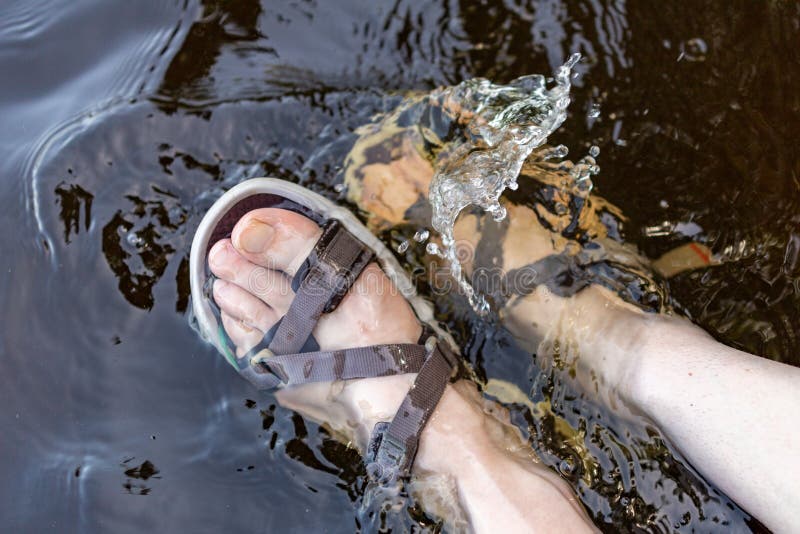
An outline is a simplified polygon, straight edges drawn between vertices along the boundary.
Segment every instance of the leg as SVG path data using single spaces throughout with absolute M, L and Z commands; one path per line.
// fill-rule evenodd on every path
M 792 453 L 800 442 L 800 417 L 794 407 L 800 406 L 800 370 L 722 346 L 690 322 L 657 314 L 647 314 L 621 300 L 616 294 L 597 286 L 591 286 L 570 298 L 559 297 L 541 286 L 528 295 L 511 298 L 499 312 L 506 326 L 527 346 L 542 355 L 555 340 L 570 350 L 560 354 L 586 388 L 595 392 L 613 408 L 620 398 L 653 419 L 700 471 L 776 532 L 790 530 L 796 523 L 795 511 L 800 509 L 800 455 Z M 410 161 L 397 160 L 366 166 L 360 175 L 347 173 L 348 183 L 358 183 L 359 187 L 351 187 L 351 200 L 360 205 L 389 205 L 393 209 L 381 211 L 379 225 L 390 226 L 413 212 L 410 205 L 396 204 L 414 196 L 401 194 L 409 188 L 408 176 L 414 169 L 413 192 L 423 191 L 433 174 L 429 165 L 424 176 L 419 173 L 426 162 L 417 152 L 406 150 L 402 156 Z M 538 220 L 549 216 L 526 207 L 508 206 L 509 226 L 500 248 L 501 264 L 506 272 L 562 250 L 565 242 L 560 234 L 544 229 Z M 463 214 L 456 227 L 456 238 L 476 248 L 481 238 L 481 219 Z M 415 133 L 410 131 L 408 143 L 415 144 Z

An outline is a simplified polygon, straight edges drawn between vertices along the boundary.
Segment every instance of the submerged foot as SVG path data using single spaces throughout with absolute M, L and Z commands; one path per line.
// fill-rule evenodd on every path
M 291 280 L 319 238 L 321 230 L 315 222 L 295 212 L 274 208 L 263 208 L 250 211 L 237 222 L 230 239 L 218 241 L 209 252 L 209 265 L 215 277 L 213 296 L 220 309 L 223 326 L 236 347 L 236 357 L 241 357 L 258 344 L 264 336 L 286 313 L 294 299 Z M 417 343 L 422 329 L 411 307 L 376 263 L 371 263 L 361 274 L 335 310 L 322 316 L 312 332 L 322 351 L 392 343 Z M 332 427 L 364 446 L 374 423 L 391 419 L 416 375 L 406 374 L 337 383 L 313 383 L 279 390 L 278 395 L 282 403 Z
M 511 532 L 527 526 L 567 523 L 581 531 L 586 525 L 582 510 L 558 476 L 540 464 L 516 429 L 503 421 L 508 417 L 500 407 L 483 400 L 472 383 L 461 381 L 447 387 L 421 437 L 413 469 L 417 484 L 428 485 L 421 493 L 421 505 L 438 516 L 447 516 L 446 523 L 464 528 L 468 520 L 473 531 L 491 531 L 496 528 Z M 239 220 L 229 238 L 216 243 L 209 252 L 209 266 L 217 278 L 213 287 L 213 296 L 220 309 L 224 329 L 235 345 L 238 358 L 244 356 L 287 311 L 295 298 L 290 282 L 322 233 L 316 223 L 296 213 L 274 208 L 252 210 Z M 387 343 L 416 343 L 423 330 L 412 309 L 375 262 L 364 270 L 336 309 L 322 317 L 312 333 L 323 351 Z M 327 425 L 363 450 L 376 423 L 392 419 L 417 375 L 411 373 L 374 378 L 306 384 L 279 389 L 277 399 L 285 406 Z M 509 489 L 522 486 L 542 505 L 534 507 Z M 500 518 L 491 511 L 503 508 Z M 499 487 L 498 491 L 486 492 L 487 487 Z

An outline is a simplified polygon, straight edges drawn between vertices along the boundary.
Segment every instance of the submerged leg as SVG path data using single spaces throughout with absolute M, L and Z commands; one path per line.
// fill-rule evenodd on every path
M 567 363 L 583 386 L 614 408 L 620 399 L 649 416 L 700 471 L 757 518 L 776 531 L 790 531 L 796 524 L 795 510 L 800 509 L 800 455 L 793 453 L 800 441 L 800 414 L 790 407 L 800 406 L 800 369 L 747 354 L 722 345 L 687 320 L 642 311 L 602 286 L 592 285 L 569 297 L 558 295 L 545 286 L 508 299 L 498 311 L 505 325 L 523 344 L 543 357 L 555 341 L 570 348 Z M 417 146 L 420 150 L 396 152 L 397 159 L 364 166 L 359 173 L 347 173 L 351 201 L 363 206 L 391 206 L 381 211 L 376 225 L 386 227 L 422 213 L 414 207 L 424 204 L 433 169 L 421 155 L 422 149 L 416 132 L 408 129 L 406 143 Z M 545 209 L 508 205 L 508 228 L 503 238 L 495 242 L 501 268 L 506 272 L 564 251 L 565 240 L 560 232 L 546 229 L 540 221 L 553 218 Z M 465 214 L 456 225 L 456 238 L 474 249 L 479 247 L 485 227 L 481 218 Z M 413 223 L 428 224 L 423 218 Z

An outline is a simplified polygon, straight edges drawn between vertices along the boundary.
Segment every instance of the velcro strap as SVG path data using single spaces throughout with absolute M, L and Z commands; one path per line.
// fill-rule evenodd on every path
M 367 472 L 372 479 L 383 486 L 394 484 L 398 479 L 409 475 L 416 455 L 421 434 L 443 393 L 457 363 L 457 358 L 444 343 L 436 343 L 429 357 L 420 370 L 416 379 L 393 419 L 390 423 L 380 423 L 375 427 L 367 452 Z
M 322 234 L 305 263 L 306 268 L 298 272 L 297 278 L 302 276 L 293 301 L 268 347 L 275 354 L 291 354 L 299 352 L 312 332 L 322 314 L 332 311 L 336 307 L 366 266 L 374 259 L 373 252 L 346 230 L 338 220 L 331 219 L 323 228 Z
M 323 231 L 314 248 L 292 281 L 293 290 L 297 291 L 304 281 L 311 275 L 313 283 L 322 288 L 330 288 L 331 296 L 323 312 L 328 313 L 334 310 L 363 270 L 374 258 L 374 253 L 352 234 L 337 219 L 331 219 L 323 227 Z
M 296 385 L 313 382 L 324 382 L 376 377 L 419 372 L 424 365 L 428 352 L 424 346 L 415 344 L 387 344 L 330 351 L 320 351 L 283 355 L 276 355 L 266 349 L 250 356 L 247 369 L 242 370 L 242 374 L 259 389 L 268 389 L 281 385 Z

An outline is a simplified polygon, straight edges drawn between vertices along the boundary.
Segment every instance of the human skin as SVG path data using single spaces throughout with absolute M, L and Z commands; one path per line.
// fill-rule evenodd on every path
M 575 372 L 578 383 L 614 409 L 620 400 L 652 419 L 699 471 L 775 532 L 795 531 L 800 521 L 800 403 L 800 369 L 741 352 L 716 342 L 704 331 L 683 318 L 643 312 L 602 287 L 592 285 L 571 297 L 559 297 L 542 285 L 528 295 L 513 297 L 497 313 L 521 344 L 545 358 L 555 341 L 563 349 L 560 356 Z M 420 144 L 415 131 L 407 130 L 391 160 L 364 165 L 346 174 L 349 199 L 370 214 L 370 225 L 383 229 L 407 221 L 415 206 L 427 197 L 427 188 L 434 174 L 430 163 L 414 148 Z M 547 218 L 546 210 L 508 204 L 508 228 L 500 248 L 499 265 L 507 272 L 563 250 L 564 239 L 540 225 L 538 217 Z M 483 219 L 469 213 L 458 220 L 455 230 L 456 239 L 474 250 L 479 244 Z M 356 153 L 375 141 L 366 135 L 355 144 Z M 429 221 L 414 221 L 425 226 Z
M 433 513 L 447 512 L 452 516 L 443 518 L 451 525 L 468 525 L 474 532 L 583 532 L 596 530 L 564 481 L 537 460 L 517 429 L 509 424 L 501 407 L 482 398 L 472 383 L 460 381 L 447 387 L 422 435 L 412 474 L 434 490 L 421 493 L 421 504 Z M 260 341 L 266 331 L 288 310 L 294 296 L 289 281 L 316 242 L 320 231 L 316 224 L 297 213 L 268 207 L 247 213 L 237 224 L 230 239 L 215 243 L 209 254 L 209 264 L 216 277 L 212 294 L 221 310 L 223 324 L 241 356 Z M 376 264 L 371 264 L 360 276 L 335 311 L 324 315 L 312 333 L 323 350 L 387 343 L 415 343 L 422 331 L 413 311 Z M 364 450 L 370 433 L 377 422 L 391 420 L 413 382 L 414 373 L 396 376 L 295 386 L 278 391 L 277 399 L 285 406 L 325 424 Z

